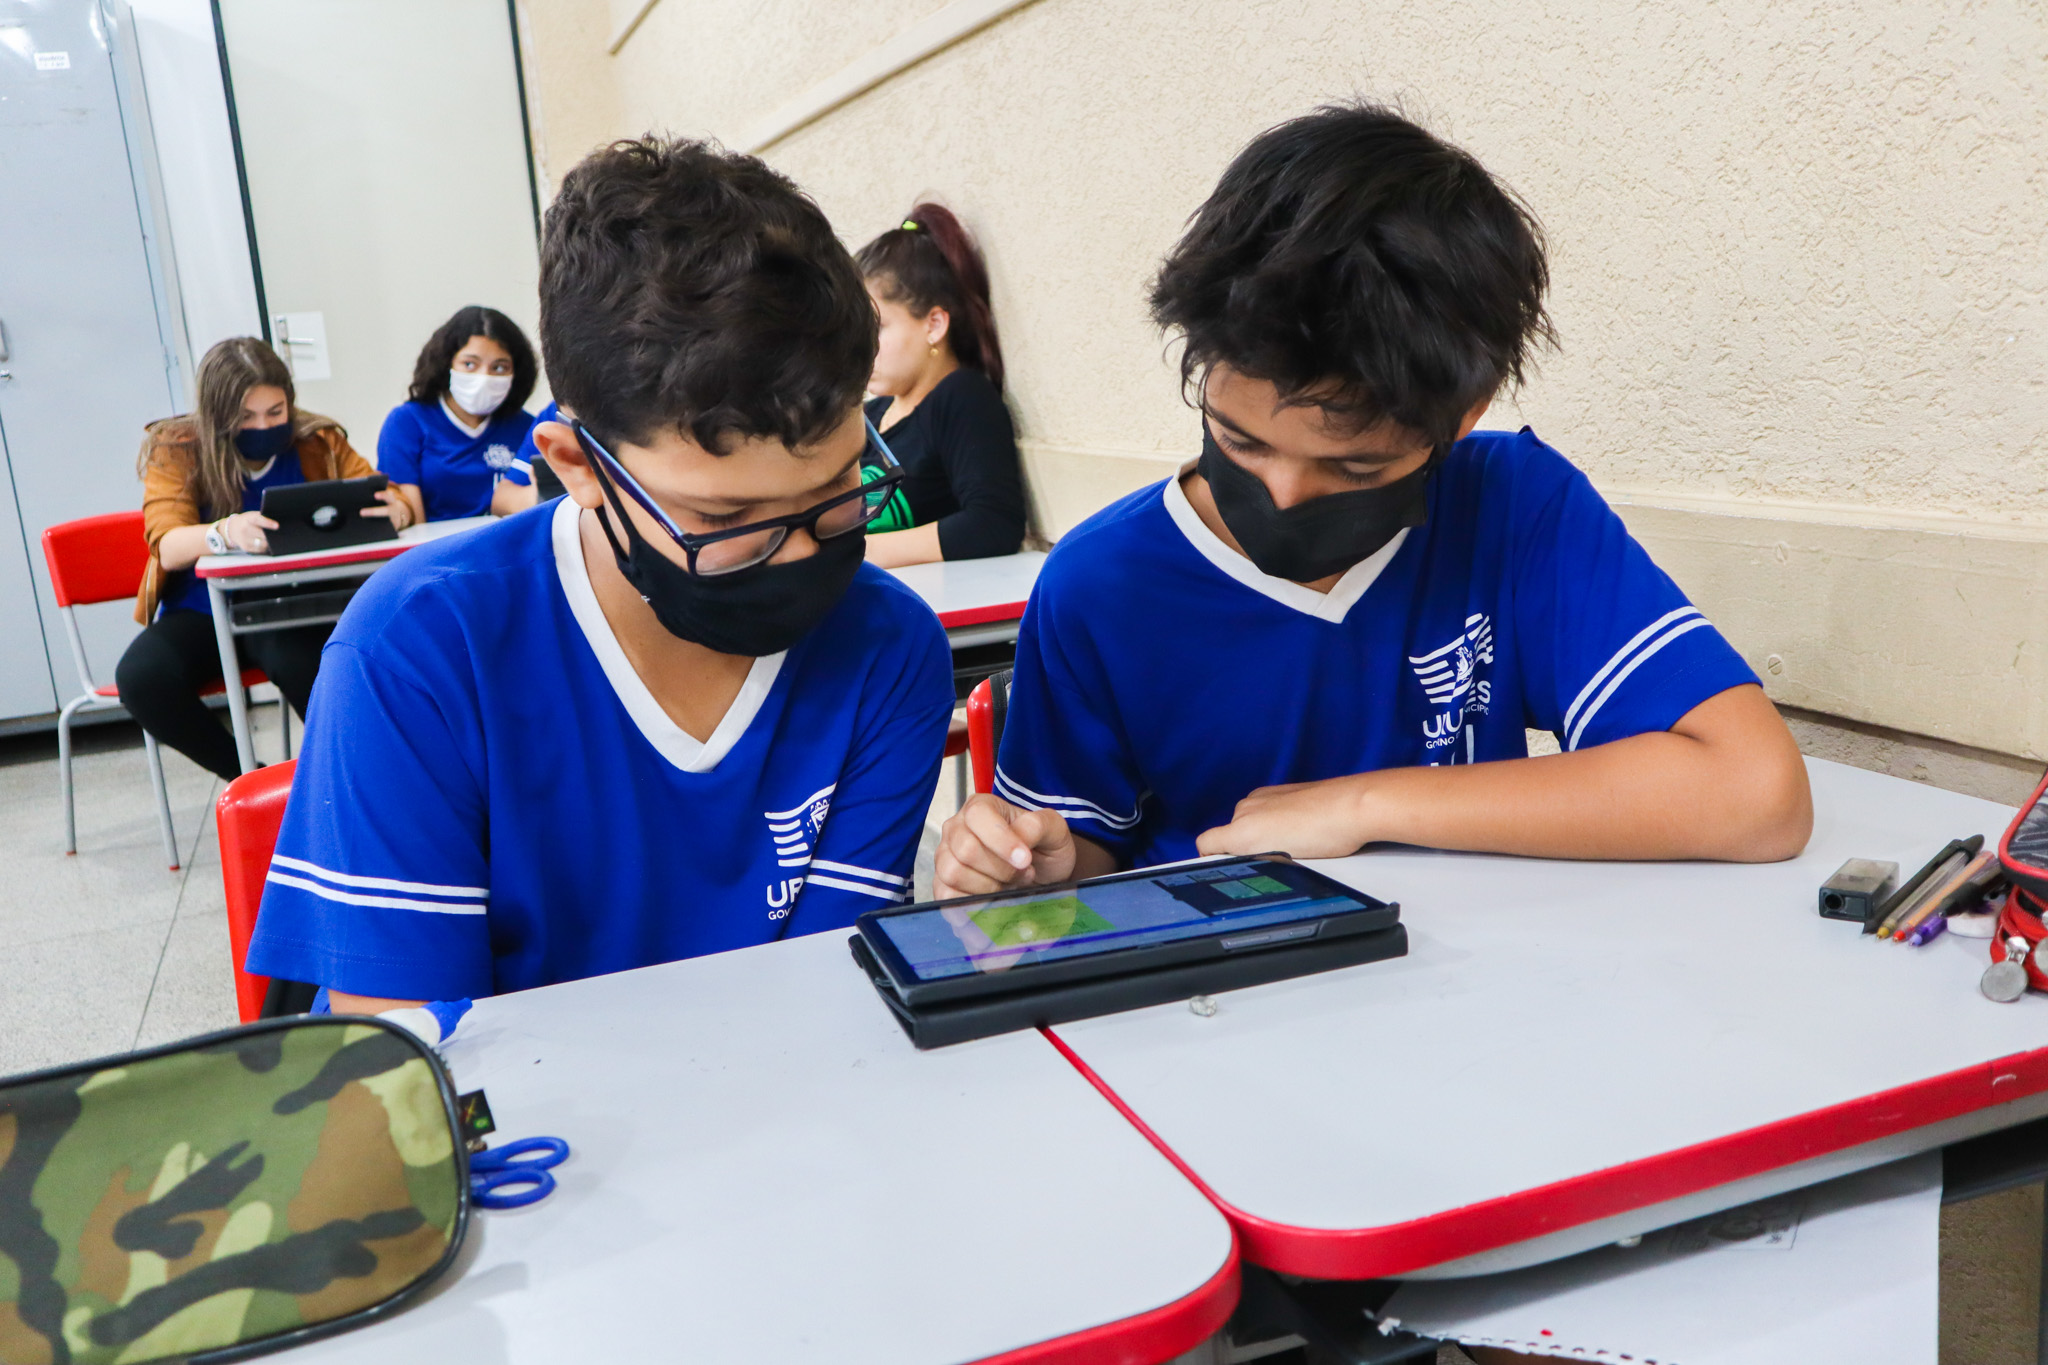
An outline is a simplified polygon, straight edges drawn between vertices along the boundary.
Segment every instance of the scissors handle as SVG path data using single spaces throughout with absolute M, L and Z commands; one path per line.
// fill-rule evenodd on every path
M 555 1137 L 533 1137 L 513 1141 L 501 1147 L 473 1154 L 470 1159 L 470 1184 L 473 1202 L 486 1209 L 502 1210 L 528 1206 L 548 1196 L 557 1186 L 550 1169 L 566 1159 L 570 1151 L 567 1142 Z
M 561 1164 L 570 1154 L 569 1144 L 558 1137 L 536 1136 L 516 1140 L 471 1156 L 471 1169 L 487 1171 L 518 1167 L 549 1168 Z

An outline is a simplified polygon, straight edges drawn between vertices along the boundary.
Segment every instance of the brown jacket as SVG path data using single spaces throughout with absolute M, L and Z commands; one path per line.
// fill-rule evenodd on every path
M 136 602 L 135 620 L 146 625 L 154 617 L 165 576 L 157 550 L 163 535 L 179 527 L 207 523 L 197 502 L 195 438 L 194 426 L 186 419 L 171 419 L 152 428 L 153 441 L 143 469 L 145 536 L 151 555 Z M 348 444 L 346 433 L 336 424 L 316 427 L 298 439 L 296 449 L 306 481 L 361 477 L 377 473 L 374 467 Z

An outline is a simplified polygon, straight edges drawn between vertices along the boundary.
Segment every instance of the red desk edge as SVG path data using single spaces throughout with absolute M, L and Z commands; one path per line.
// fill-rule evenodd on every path
M 204 579 L 262 575 L 386 560 L 430 541 L 383 541 L 347 550 L 323 553 L 321 558 L 304 560 L 286 556 L 283 561 L 265 556 L 249 556 L 246 562 L 196 571 L 198 578 Z
M 1052 1365 L 1056 1362 L 1078 1362 L 1082 1365 L 1159 1365 L 1187 1352 L 1219 1331 L 1235 1309 L 1240 1293 L 1240 1263 L 1238 1237 L 1233 1229 L 1229 1254 L 1223 1266 L 1202 1286 L 1178 1300 L 1137 1315 L 985 1358 L 978 1365 Z
M 2048 1047 L 1977 1065 L 1679 1149 L 1509 1195 L 1394 1224 L 1360 1229 L 1318 1229 L 1281 1224 L 1241 1211 L 1219 1197 L 1052 1028 L 1040 1029 L 1055 1048 L 1226 1215 L 1241 1240 L 1245 1259 L 1279 1272 L 1318 1278 L 1355 1280 L 1394 1277 L 1762 1174 L 1817 1157 L 2048 1091 Z
M 1018 602 L 960 609 L 938 614 L 942 626 L 948 629 L 989 623 L 1019 621 L 1024 614 L 1026 602 Z

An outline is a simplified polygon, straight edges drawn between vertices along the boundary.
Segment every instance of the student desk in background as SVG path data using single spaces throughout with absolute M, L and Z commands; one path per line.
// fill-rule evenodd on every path
M 1824 762 L 1810 761 L 1817 823 L 1807 852 L 1776 865 L 1572 863 L 1392 850 L 1317 864 L 1367 893 L 1400 902 L 1412 942 L 1408 957 L 1220 996 L 1214 1017 L 1196 1017 L 1184 1003 L 1060 1026 L 1047 1034 L 1210 1193 L 1238 1229 L 1246 1260 L 1288 1273 L 1337 1279 L 1471 1275 L 1545 1261 L 2048 1114 L 2048 997 L 1996 1005 L 1978 994 L 1986 943 L 1947 934 L 1922 949 L 1883 943 L 1816 914 L 1817 885 L 1852 855 L 1898 861 L 1909 873 L 1952 836 L 2001 833 L 2013 812 L 1995 804 Z
M 680 1360 L 897 1365 L 1161 1361 L 1192 1348 L 1222 1326 L 1238 1297 L 1237 1251 L 1227 1222 L 1037 1034 L 1026 1032 L 919 1055 L 849 957 L 844 931 L 479 1001 L 446 1051 L 458 1089 L 486 1088 L 502 1141 L 537 1134 L 560 1136 L 574 1149 L 552 1196 L 516 1212 L 477 1210 L 459 1266 L 428 1298 L 390 1319 L 293 1352 L 294 1361 L 418 1365 Z
M 242 555 L 203 556 L 195 566 L 196 575 L 207 584 L 239 761 L 244 773 L 256 768 L 247 705 L 235 639 L 238 635 L 336 621 L 357 588 L 380 566 L 417 545 L 492 522 L 489 516 L 422 523 L 404 530 L 395 540 L 287 555 L 268 556 Z M 308 585 L 331 584 L 329 589 L 308 591 Z
M 1014 644 L 1030 593 L 1047 554 L 1030 551 L 1006 556 L 915 565 L 891 570 L 929 605 L 946 628 L 953 652 L 957 696 L 964 697 L 980 679 L 1009 666 L 1014 657 Z

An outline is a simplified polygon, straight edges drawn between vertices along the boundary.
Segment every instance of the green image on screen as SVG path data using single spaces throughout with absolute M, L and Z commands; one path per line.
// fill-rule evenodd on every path
M 1101 932 L 1111 928 L 1110 924 L 1076 898 L 1069 895 L 1012 905 L 994 906 L 971 912 L 969 917 L 989 938 L 994 947 L 1027 947 L 1053 942 L 1074 935 Z

